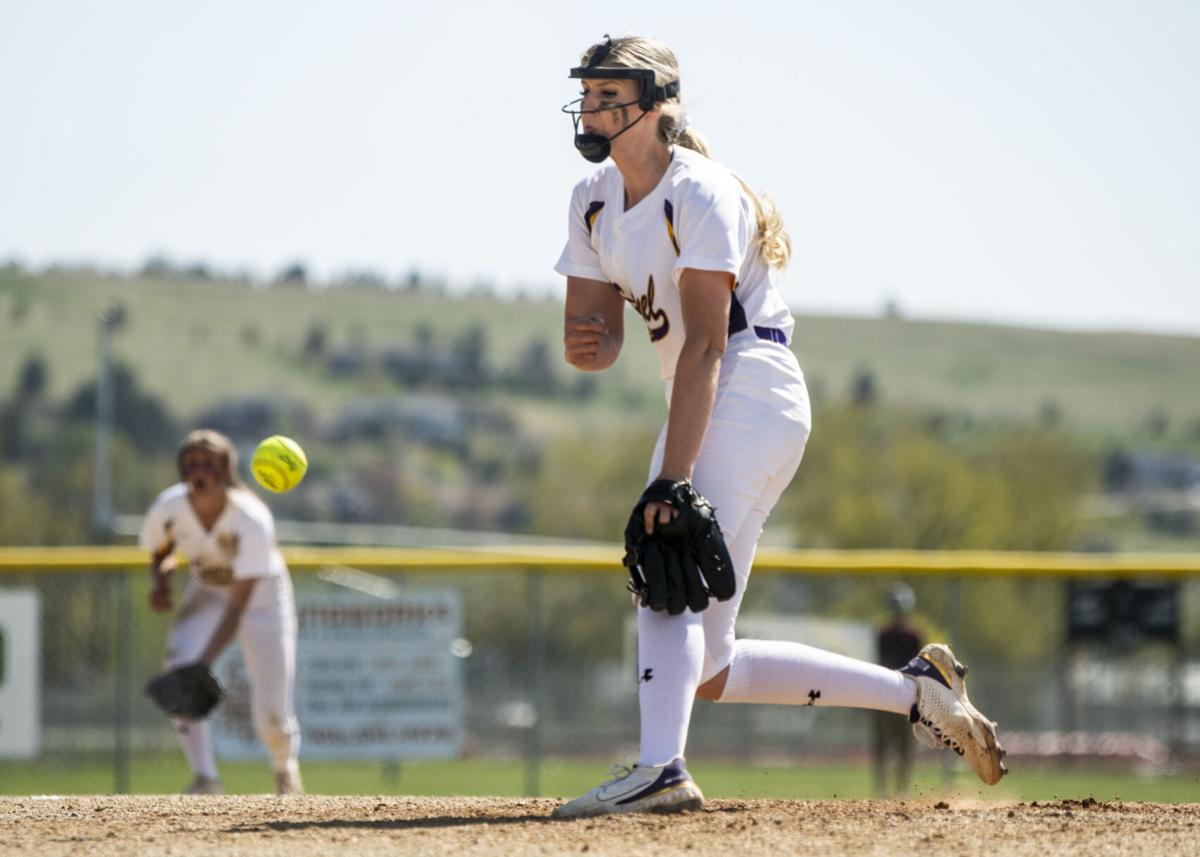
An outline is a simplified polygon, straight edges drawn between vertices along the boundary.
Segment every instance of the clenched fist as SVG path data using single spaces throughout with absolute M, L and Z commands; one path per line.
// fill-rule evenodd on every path
M 564 345 L 566 361 L 577 368 L 584 370 L 591 370 L 601 368 L 599 358 L 603 341 L 608 332 L 608 328 L 601 314 L 567 319 L 564 326 Z

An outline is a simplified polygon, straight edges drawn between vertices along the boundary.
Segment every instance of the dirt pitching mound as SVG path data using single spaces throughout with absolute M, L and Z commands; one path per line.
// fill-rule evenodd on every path
M 0 857 L 20 855 L 93 855 L 97 857 L 216 854 L 252 857 L 315 857 L 326 854 L 365 857 L 376 855 L 576 855 L 625 857 L 677 855 L 725 857 L 787 854 L 824 855 L 946 854 L 951 855 L 1146 855 L 1193 854 L 1200 837 L 1200 805 L 1104 802 L 1091 799 L 1025 803 L 985 803 L 961 801 L 831 801 L 711 800 L 703 811 L 670 816 L 640 815 L 561 821 L 547 817 L 559 802 L 551 799 L 299 796 L 0 797 Z

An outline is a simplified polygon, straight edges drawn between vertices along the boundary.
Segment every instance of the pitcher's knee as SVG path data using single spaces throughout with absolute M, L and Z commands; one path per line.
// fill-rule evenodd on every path
M 723 694 L 730 669 L 726 667 L 713 677 L 699 686 L 696 692 L 696 698 L 713 701 L 719 700 Z

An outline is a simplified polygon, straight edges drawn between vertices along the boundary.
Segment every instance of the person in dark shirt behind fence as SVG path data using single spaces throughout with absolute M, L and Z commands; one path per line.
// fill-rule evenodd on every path
M 879 797 L 907 792 L 911 778 L 913 741 L 909 725 L 905 718 L 883 711 L 874 711 L 873 716 L 872 769 L 875 793 Z M 915 594 L 908 585 L 901 583 L 891 589 L 886 596 L 889 617 L 887 622 L 879 628 L 877 635 L 877 660 L 880 665 L 892 669 L 900 669 L 917 655 L 924 643 L 923 634 L 910 620 L 916 604 Z M 895 786 L 893 792 L 888 789 L 889 761 L 894 758 Z

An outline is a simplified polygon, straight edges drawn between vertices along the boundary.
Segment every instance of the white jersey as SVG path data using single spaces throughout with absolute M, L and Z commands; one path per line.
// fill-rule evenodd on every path
M 188 499 L 187 483 L 179 483 L 163 491 L 149 509 L 140 531 L 139 546 L 152 553 L 173 544 L 186 556 L 191 577 L 173 620 L 164 658 L 164 669 L 194 662 L 203 654 L 224 617 L 231 585 L 237 580 L 257 580 L 238 627 L 237 636 L 251 690 L 250 708 L 257 734 L 263 741 L 275 773 L 298 771 L 300 733 L 294 710 L 297 625 L 291 579 L 275 540 L 274 519 L 264 503 L 244 487 L 228 490 L 226 505 L 210 530 L 203 526 Z M 211 726 L 209 719 L 176 721 L 176 731 L 194 774 L 212 778 L 217 776 Z
M 750 330 L 761 339 L 788 345 L 795 324 L 775 280 L 775 274 L 757 253 L 757 229 L 754 202 L 727 168 L 690 149 L 675 145 L 671 162 L 661 180 L 651 193 L 626 212 L 624 205 L 624 181 L 617 166 L 610 164 L 579 183 L 572 193 L 567 243 L 554 269 L 564 275 L 612 283 L 645 320 L 651 341 L 656 347 L 663 379 L 672 379 L 684 337 L 678 279 L 685 268 L 732 273 L 736 279 L 731 297 L 729 335 Z
M 291 587 L 285 563 L 276 542 L 273 517 L 263 502 L 248 490 L 237 488 L 229 490 L 224 509 L 210 530 L 204 528 L 188 499 L 187 483 L 178 483 L 162 492 L 151 506 L 143 522 L 139 537 L 139 545 L 148 552 L 156 552 L 172 542 L 187 559 L 189 570 L 198 582 L 220 589 L 227 589 L 235 581 L 255 578 L 259 580 L 246 609 L 290 602 Z

